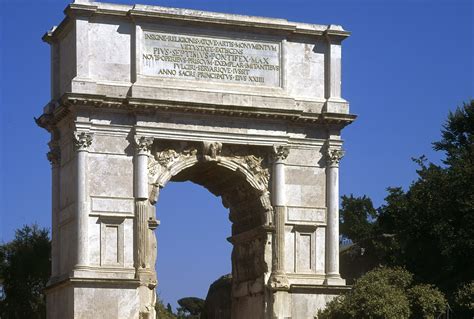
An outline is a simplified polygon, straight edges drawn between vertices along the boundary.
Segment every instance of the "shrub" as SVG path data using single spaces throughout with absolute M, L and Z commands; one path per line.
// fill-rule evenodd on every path
M 447 302 L 443 294 L 436 288 L 431 285 L 424 284 L 420 284 L 413 287 L 408 290 L 408 296 L 409 296 L 412 313 L 411 318 L 418 319 L 427 319 L 434 318 L 436 314 L 444 311 L 446 307 Z
M 419 285 L 413 286 L 413 275 L 407 271 L 401 268 L 393 268 L 379 267 L 367 273 L 356 281 L 352 290 L 345 295 L 336 298 L 328 304 L 326 309 L 318 312 L 317 319 L 346 319 L 359 318 L 386 319 L 433 318 L 434 315 L 443 311 L 446 304 L 444 296 L 439 290 L 429 285 Z
M 474 318 L 474 281 L 471 281 L 460 286 L 456 292 L 454 297 L 455 305 L 455 313 L 467 318 Z

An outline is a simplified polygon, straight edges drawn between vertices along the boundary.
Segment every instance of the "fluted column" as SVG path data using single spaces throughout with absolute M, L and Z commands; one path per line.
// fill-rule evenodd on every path
M 285 160 L 289 153 L 289 148 L 284 146 L 275 146 L 274 151 L 273 174 L 272 179 L 273 183 L 272 188 L 272 199 L 274 210 L 275 231 L 274 246 L 275 251 L 274 256 L 273 270 L 271 284 L 273 289 L 278 290 L 285 290 L 289 289 L 289 285 L 285 270 L 285 226 L 286 204 L 285 175 Z
M 76 216 L 77 246 L 76 263 L 75 268 L 79 268 L 88 265 L 88 219 L 89 211 L 88 213 L 87 186 L 87 167 L 88 149 L 92 142 L 93 133 L 83 132 L 74 132 L 74 145 L 76 152 Z
M 135 216 L 136 250 L 136 258 L 135 262 L 137 271 L 149 269 L 151 265 L 149 265 L 147 256 L 149 245 L 149 233 L 148 220 L 149 211 L 148 198 L 148 171 L 147 167 L 148 163 L 148 158 L 153 139 L 149 137 L 140 136 L 135 139 L 136 146 L 135 167 L 135 180 L 134 185 L 136 204 Z
M 344 151 L 338 148 L 327 147 L 327 155 L 326 182 L 327 194 L 327 218 L 326 241 L 326 284 L 331 285 L 341 285 L 345 284 L 345 280 L 342 279 L 339 272 L 339 162 L 344 155 Z
M 272 202 L 274 209 L 275 232 L 273 241 L 274 243 L 274 254 L 273 271 L 270 280 L 270 286 L 274 291 L 273 295 L 272 314 L 272 318 L 281 319 L 291 317 L 291 300 L 289 292 L 290 286 L 285 269 L 285 224 L 287 205 L 286 193 L 285 168 L 285 161 L 289 153 L 289 148 L 285 146 L 274 146 L 274 155 L 272 183 Z
M 135 221 L 135 258 L 136 278 L 140 280 L 139 293 L 140 306 L 139 307 L 139 318 L 155 318 L 156 316 L 154 309 L 155 301 L 155 289 L 157 282 L 154 267 L 154 258 L 152 258 L 156 253 L 156 244 L 152 244 L 156 241 L 153 231 L 156 227 L 157 223 L 151 211 L 153 207 L 149 205 L 148 172 L 148 159 L 153 142 L 153 138 L 142 136 L 135 137 L 136 150 L 134 164 Z
M 58 246 L 59 244 L 59 204 L 60 192 L 59 188 L 60 182 L 60 148 L 57 141 L 54 140 L 49 143 L 50 150 L 47 154 L 47 157 L 51 164 L 52 172 L 52 210 L 51 245 L 51 277 L 53 278 L 59 275 L 59 261 L 60 259 Z

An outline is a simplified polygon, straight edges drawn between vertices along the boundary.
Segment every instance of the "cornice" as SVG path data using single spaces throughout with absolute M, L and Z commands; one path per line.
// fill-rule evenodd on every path
M 340 126 L 342 128 L 353 122 L 357 116 L 352 114 L 328 113 L 307 113 L 300 110 L 266 108 L 262 107 L 233 105 L 219 105 L 194 102 L 185 102 L 154 99 L 134 98 L 130 97 L 122 98 L 113 98 L 102 95 L 67 93 L 57 100 L 52 101 L 45 107 L 44 112 L 39 118 L 35 119 L 37 124 L 49 131 L 70 112 L 75 109 L 100 109 L 121 110 L 143 114 L 159 111 L 164 111 L 184 113 L 216 115 L 231 116 L 239 117 L 282 120 L 299 123 L 312 124 L 328 124 Z
M 293 34 L 307 36 L 318 36 L 335 37 L 340 40 L 342 40 L 351 34 L 340 26 L 332 25 L 322 25 L 294 22 L 283 19 L 220 13 L 205 11 L 146 5 L 121 5 L 98 2 L 91 2 L 89 3 L 71 3 L 64 11 L 66 16 L 59 26 L 52 29 L 43 36 L 44 41 L 50 43 L 54 42 L 62 31 L 70 21 L 80 17 L 103 16 L 110 16 L 121 17 L 135 21 L 145 20 L 149 21 L 155 20 L 161 23 L 165 20 L 176 23 L 188 23 L 215 26 L 224 26 L 234 28 L 238 28 L 251 29 L 256 32 L 271 32 L 289 35 Z

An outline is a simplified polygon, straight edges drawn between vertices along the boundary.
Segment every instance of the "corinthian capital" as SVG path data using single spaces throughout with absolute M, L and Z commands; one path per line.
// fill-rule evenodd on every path
M 50 150 L 47 154 L 47 158 L 53 166 L 59 164 L 60 162 L 60 151 L 59 147 L 57 147 L 55 148 Z
M 288 157 L 290 150 L 288 146 L 280 145 L 274 145 L 273 148 L 274 154 L 273 154 L 275 162 L 276 161 L 282 161 L 286 159 Z
M 147 154 L 150 152 L 152 144 L 153 144 L 153 139 L 152 137 L 140 136 L 136 136 L 135 138 L 135 142 L 138 154 Z
M 327 164 L 330 166 L 338 166 L 340 161 L 344 155 L 345 153 L 342 149 L 328 148 L 327 151 Z
M 91 144 L 92 143 L 93 135 L 92 133 L 84 132 L 74 132 L 73 143 L 74 141 L 74 146 L 77 151 L 87 151 Z
M 61 155 L 60 148 L 58 143 L 56 140 L 52 140 L 52 141 L 48 143 L 50 150 L 47 154 L 47 158 L 53 166 L 57 165 L 60 163 L 60 159 Z

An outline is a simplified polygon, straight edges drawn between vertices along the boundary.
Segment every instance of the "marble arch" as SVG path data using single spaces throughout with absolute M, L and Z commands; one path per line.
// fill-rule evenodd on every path
M 283 156 L 282 150 L 285 146 L 259 148 L 225 144 L 214 142 L 195 143 L 157 140 L 154 144 L 150 138 L 137 138 L 137 144 L 145 144 L 149 147 L 139 147 L 141 153 L 147 160 L 148 182 L 150 191 L 148 200 L 143 201 L 143 205 L 154 204 L 158 201 L 160 191 L 170 180 L 177 181 L 189 180 L 203 186 L 216 196 L 221 196 L 224 206 L 230 210 L 229 217 L 232 223 L 232 236 L 228 239 L 234 246 L 232 255 L 233 281 L 233 313 L 237 316 L 243 317 L 248 315 L 263 316 L 269 311 L 265 305 L 271 304 L 271 297 L 265 289 L 265 284 L 269 279 L 272 260 L 272 234 L 274 230 L 273 209 L 271 202 L 269 189 L 271 165 L 279 155 Z M 138 258 L 138 264 L 149 265 L 150 272 L 149 277 L 151 286 L 156 283 L 154 244 L 155 213 L 150 213 L 147 218 L 142 218 L 143 229 L 149 229 L 147 237 L 137 238 L 138 246 L 150 246 L 144 249 L 144 254 Z M 142 267 L 145 273 L 147 267 Z M 148 258 L 149 262 L 144 261 Z
M 350 35 L 341 26 L 309 24 L 277 19 L 254 17 L 142 5 L 124 5 L 76 0 L 65 9 L 65 20 L 42 37 L 51 46 L 51 99 L 36 122 L 50 133 L 48 158 L 52 169 L 52 273 L 46 292 L 48 318 L 154 318 L 155 288 L 158 283 L 155 269 L 156 241 L 154 234 L 159 224 L 154 204 L 159 200 L 159 191 L 170 181 L 190 180 L 221 196 L 232 223 L 232 319 L 312 318 L 330 300 L 348 288 L 339 273 L 339 162 L 343 155 L 341 130 L 357 118 L 349 112 L 349 103 L 341 97 L 341 42 Z

